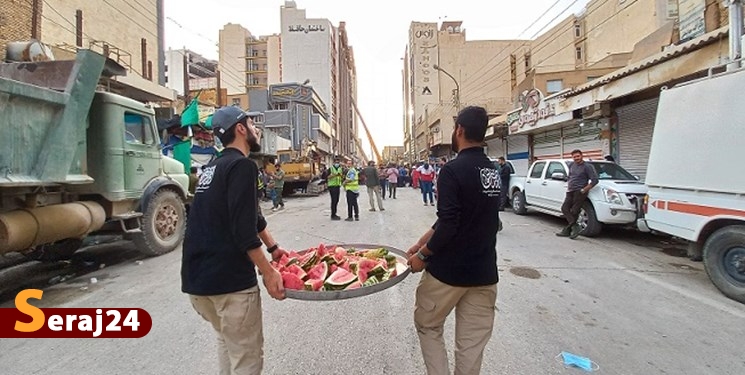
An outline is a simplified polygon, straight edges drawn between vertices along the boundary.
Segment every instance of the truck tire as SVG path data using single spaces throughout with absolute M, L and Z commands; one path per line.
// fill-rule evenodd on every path
M 512 196 L 512 202 L 513 212 L 518 215 L 523 215 L 527 214 L 527 209 L 524 192 L 520 191 L 515 191 Z
M 739 225 L 725 227 L 716 231 L 706 240 L 703 251 L 703 258 L 706 271 L 713 284 L 726 296 L 741 303 L 745 303 L 745 226 Z
M 602 230 L 602 224 L 598 220 L 594 208 L 590 202 L 586 201 L 583 205 L 578 218 L 578 223 L 582 229 L 580 234 L 586 237 L 594 237 L 598 235 Z
M 176 192 L 166 189 L 161 189 L 153 194 L 147 207 L 147 211 L 143 213 L 141 233 L 134 234 L 131 239 L 135 244 L 140 252 L 148 256 L 158 256 L 172 251 L 181 244 L 184 237 L 186 226 L 186 210 L 182 199 Z

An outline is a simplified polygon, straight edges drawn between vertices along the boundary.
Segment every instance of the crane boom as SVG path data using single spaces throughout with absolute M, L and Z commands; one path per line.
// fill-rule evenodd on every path
M 355 136 L 354 138 L 357 146 L 361 152 L 362 157 L 365 164 L 366 166 L 369 162 L 369 160 L 366 154 L 363 149 L 361 142 L 358 137 Z
M 355 100 L 351 98 L 351 102 L 356 112 L 362 123 L 368 139 L 377 160 L 378 165 L 382 165 L 383 161 L 380 153 L 364 120 L 358 108 Z

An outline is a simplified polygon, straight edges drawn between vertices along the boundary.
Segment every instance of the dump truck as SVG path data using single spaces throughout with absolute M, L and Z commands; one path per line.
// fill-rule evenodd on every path
M 0 253 L 19 252 L 35 259 L 54 260 L 69 258 L 81 245 L 86 235 L 119 233 L 134 242 L 142 253 L 152 256 L 170 252 L 181 244 L 185 231 L 189 179 L 180 163 L 161 154 L 154 109 L 148 105 L 113 93 L 98 90 L 100 78 L 126 74 L 122 66 L 90 50 L 79 50 L 74 60 L 34 62 L 16 62 L 0 64 L 0 197 Z

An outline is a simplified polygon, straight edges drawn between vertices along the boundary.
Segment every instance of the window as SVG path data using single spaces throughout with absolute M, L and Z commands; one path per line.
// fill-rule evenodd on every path
M 583 48 L 581 47 L 577 47 L 575 48 L 576 58 L 578 60 L 583 60 Z
M 129 144 L 141 144 L 150 145 L 154 144 L 154 139 L 152 124 L 150 118 L 142 115 L 131 113 L 125 113 L 124 117 L 125 123 L 125 141 Z
M 526 75 L 527 76 L 531 67 L 531 57 L 530 53 L 526 53 L 524 56 L 525 73 Z
M 241 105 L 241 101 L 240 98 L 233 98 L 232 101 L 232 105 L 235 106 L 239 106 Z
M 544 162 L 536 162 L 533 167 L 533 168 L 531 172 L 530 178 L 534 178 L 538 179 L 541 178 L 543 170 L 544 170 L 546 163 Z
M 575 23 L 574 26 L 574 34 L 576 38 L 578 38 L 582 36 L 582 29 L 581 24 L 577 23 Z
M 560 80 L 548 80 L 546 84 L 546 90 L 548 94 L 553 94 L 559 92 L 563 89 L 563 80 L 559 79 Z
M 552 175 L 555 173 L 560 173 L 566 176 L 566 172 L 563 166 L 560 162 L 551 162 L 547 168 L 547 172 L 544 179 L 548 180 L 552 179 Z

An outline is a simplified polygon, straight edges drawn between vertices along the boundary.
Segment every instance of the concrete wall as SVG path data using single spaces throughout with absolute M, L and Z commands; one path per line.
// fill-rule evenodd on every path
M 228 23 L 219 31 L 219 68 L 221 71 L 221 87 L 227 89 L 229 95 L 243 94 L 247 92 L 245 76 L 246 68 L 246 39 L 251 36 L 250 32 L 240 25 Z
M 118 48 L 123 52 L 119 57 L 118 61 L 129 68 L 131 72 L 141 75 L 147 75 L 147 68 L 143 73 L 141 46 L 141 39 L 146 39 L 146 59 L 152 63 L 153 81 L 158 82 L 159 53 L 158 47 L 159 33 L 159 25 L 157 0 L 142 0 L 135 2 L 124 0 L 106 0 L 108 2 L 80 0 L 44 0 L 41 33 L 41 40 L 46 44 L 75 46 L 76 42 L 75 30 L 76 18 L 76 10 L 81 10 L 83 17 L 83 48 L 89 48 L 91 40 L 100 40 Z M 115 50 L 111 48 L 110 57 L 116 60 Z M 92 49 L 102 53 L 101 46 L 93 46 Z M 125 56 L 126 52 L 132 56 Z

